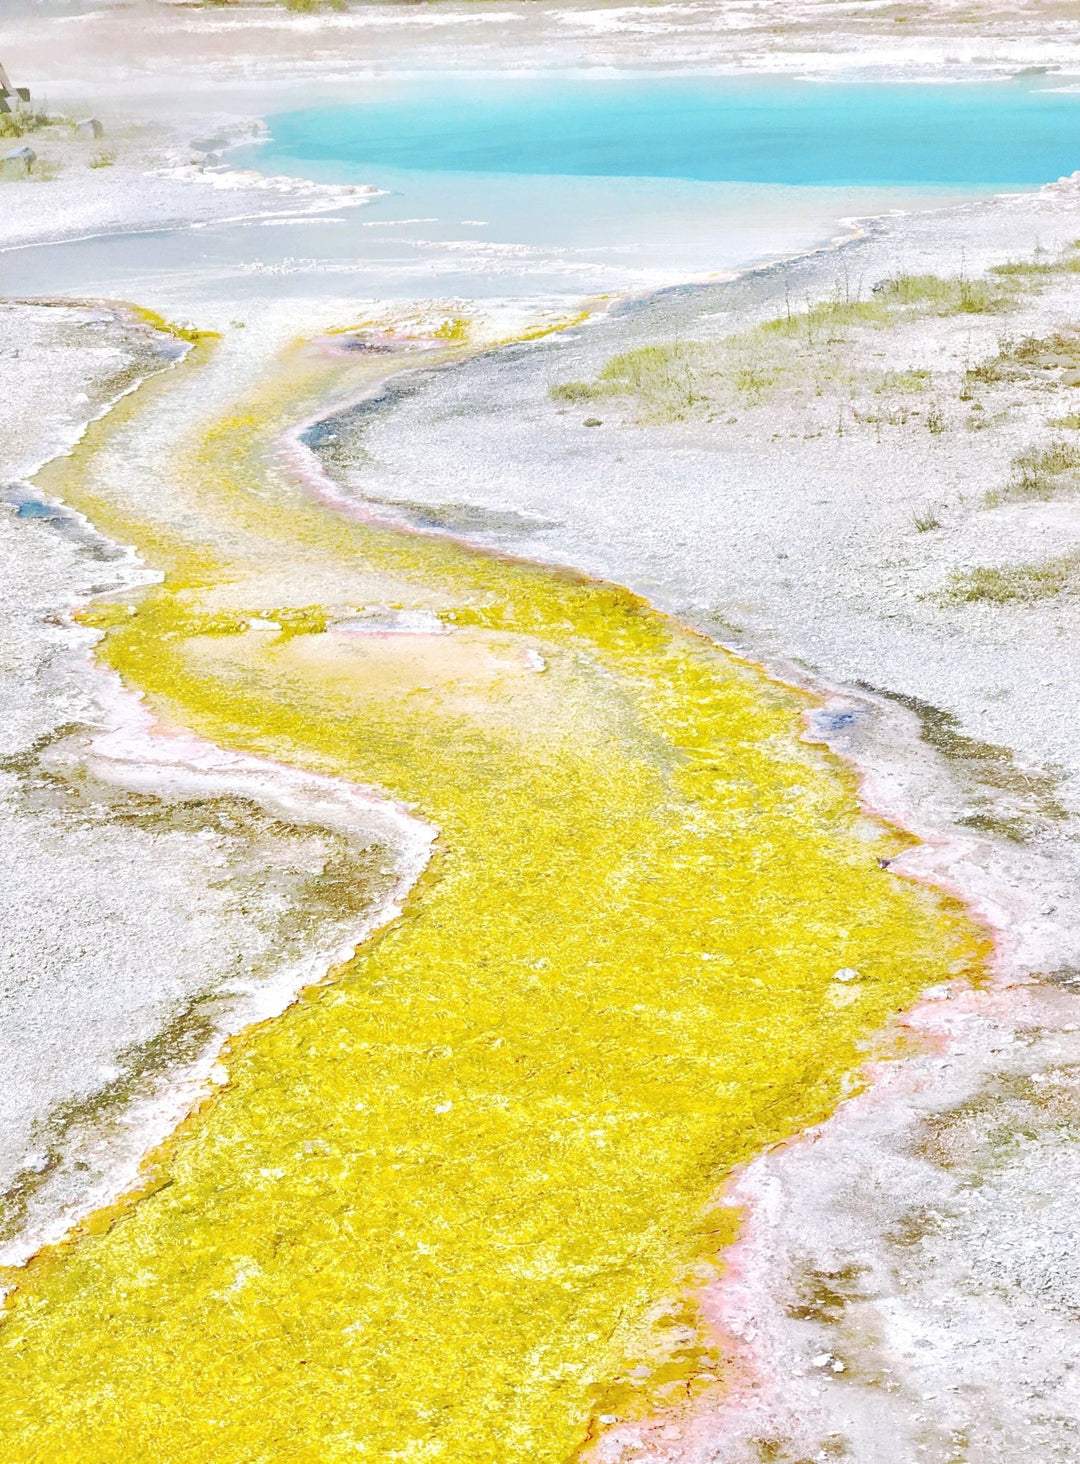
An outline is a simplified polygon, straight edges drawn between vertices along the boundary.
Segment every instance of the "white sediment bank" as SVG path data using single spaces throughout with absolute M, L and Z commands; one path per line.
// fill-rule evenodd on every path
M 192 1060 L 138 1076 L 109 1124 L 101 1124 L 84 1098 L 86 1117 L 69 1125 L 62 1148 L 48 1158 L 49 1176 L 33 1193 L 16 1236 L 0 1247 L 0 1266 L 22 1265 L 43 1245 L 59 1241 L 80 1220 L 139 1186 L 145 1156 L 163 1142 L 226 1074 L 217 1059 L 228 1040 L 251 1026 L 279 1015 L 305 989 L 350 959 L 361 942 L 400 914 L 402 900 L 426 864 L 436 831 L 415 815 L 368 788 L 219 748 L 185 731 L 161 726 L 114 674 L 94 666 L 102 725 L 88 738 L 71 737 L 50 749 L 41 766 L 74 780 L 87 774 L 111 787 L 147 795 L 163 805 L 239 799 L 295 831 L 324 830 L 365 852 L 379 845 L 393 856 L 393 877 L 374 893 L 367 909 L 351 921 L 330 919 L 298 958 L 262 961 L 263 970 L 241 970 L 212 986 L 212 969 L 201 973 L 206 988 L 195 1000 L 213 996 L 217 1014 Z M 81 924 L 63 932 L 72 945 L 84 938 Z M 161 857 L 173 858 L 176 843 L 165 836 Z M 59 1015 L 54 995 L 47 1008 L 55 1020 Z M 132 1079 L 120 1069 L 115 1077 Z
M 0 1099 L 6 1118 L 0 1153 L 0 1265 L 15 1265 L 139 1183 L 141 1163 L 220 1079 L 217 1058 L 229 1036 L 277 1014 L 394 916 L 429 855 L 434 830 L 372 790 L 217 748 L 192 734 L 158 724 L 138 698 L 92 659 L 97 635 L 74 624 L 71 613 L 99 593 L 120 598 L 157 577 L 130 552 L 108 544 L 80 515 L 43 499 L 22 480 L 7 488 L 10 510 L 37 510 L 22 522 L 0 519 L 6 723 L 0 772 L 5 933 L 0 990 Z M 11 388 L 20 432 L 7 433 L 0 464 L 32 478 L 36 452 L 44 460 L 73 446 L 89 417 L 107 414 L 116 381 L 127 391 L 157 369 L 150 332 L 101 307 L 10 305 L 0 319 L 2 339 L 33 346 Z M 336 862 L 351 866 L 357 896 L 344 913 L 327 904 L 317 930 L 307 929 L 319 905 L 318 880 Z M 63 401 L 82 385 L 83 407 Z
M 352 89 L 364 74 L 447 68 L 469 71 L 510 64 L 515 70 L 633 66 L 659 71 L 712 69 L 827 74 L 886 74 L 899 77 L 1010 73 L 1025 67 L 1078 65 L 1074 12 L 1065 0 L 1025 0 L 969 6 L 961 0 L 911 0 L 901 7 L 885 4 L 836 4 L 829 0 L 701 0 L 651 5 L 503 0 L 481 8 L 458 0 L 405 12 L 393 3 L 366 4 L 334 14 L 295 14 L 276 4 L 248 4 L 216 9 L 144 0 L 134 5 L 107 0 L 74 0 L 71 16 L 44 27 L 40 10 L 13 1 L 5 9 L 0 44 L 49 76 L 54 101 L 85 97 L 96 81 L 134 98 L 159 99 L 164 91 L 161 58 L 169 56 L 169 77 L 185 77 L 185 90 L 201 100 L 232 84 L 271 75 L 280 87 L 317 87 L 324 99 L 333 89 Z
M 191 160 L 191 149 L 182 150 L 183 161 L 168 161 L 176 146 L 171 145 L 135 158 L 123 153 L 88 187 L 85 174 L 64 174 L 40 186 L 32 182 L 5 190 L 3 218 L 0 224 L 0 253 L 54 242 L 84 240 L 117 234 L 158 234 L 176 229 L 307 218 L 368 204 L 380 193 L 374 186 L 324 184 Z

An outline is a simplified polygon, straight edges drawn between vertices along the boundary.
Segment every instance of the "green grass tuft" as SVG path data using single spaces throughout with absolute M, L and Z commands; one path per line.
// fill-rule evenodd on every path
M 37 131 L 53 122 L 62 120 L 50 117 L 46 112 L 12 112 L 0 115 L 0 138 L 18 138 Z
M 602 394 L 595 384 L 582 381 L 571 381 L 553 385 L 550 389 L 550 396 L 557 401 L 578 402 L 591 400 L 595 397 Z
M 1075 553 L 1049 559 L 1039 564 L 1009 567 L 981 567 L 954 574 L 942 598 L 947 604 L 982 603 L 998 604 L 1015 603 L 1033 603 L 1075 593 L 1080 587 L 1080 554 Z
M 1044 447 L 1028 449 L 1014 458 L 1014 475 L 1003 488 L 991 490 L 986 497 L 987 506 L 993 507 L 1005 502 L 1048 500 L 1064 490 L 1076 486 L 1075 480 L 1072 476 L 1080 466 L 1080 446 L 1058 439 Z
M 1016 292 L 1013 288 L 987 280 L 972 280 L 962 276 L 946 277 L 929 274 L 901 274 L 875 287 L 875 294 L 887 302 L 904 306 L 931 306 L 940 314 L 1001 312 L 1015 305 Z
M 885 372 L 881 382 L 875 389 L 879 393 L 888 392 L 915 393 L 927 390 L 933 377 L 928 369 L 909 369 L 907 370 L 890 370 Z
M 941 527 L 941 521 L 937 515 L 937 505 L 929 504 L 920 509 L 913 511 L 911 517 L 914 526 L 919 533 L 925 533 Z

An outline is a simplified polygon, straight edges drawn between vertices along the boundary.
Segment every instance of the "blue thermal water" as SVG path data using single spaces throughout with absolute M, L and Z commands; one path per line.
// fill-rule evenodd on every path
M 286 112 L 271 118 L 272 140 L 259 154 L 263 166 L 302 162 L 441 172 L 676 178 L 709 181 L 818 186 L 1037 185 L 1080 168 L 1080 96 L 1022 80 L 971 84 L 820 84 L 784 78 L 489 78 L 380 84 L 355 104 Z
M 365 81 L 355 103 L 268 114 L 269 141 L 226 154 L 221 165 L 330 183 L 374 183 L 383 194 L 362 209 L 295 200 L 285 216 L 267 217 L 259 193 L 237 194 L 237 218 L 199 229 L 108 236 L 2 255 L 0 273 L 7 294 L 117 294 L 200 319 L 208 304 L 316 296 L 371 300 L 586 296 L 647 290 L 702 279 L 825 245 L 847 231 L 850 218 L 921 210 L 1000 191 L 1031 189 L 1080 167 L 1080 95 L 1050 89 L 1045 78 L 967 84 L 818 84 L 786 78 L 676 77 L 514 77 L 492 74 Z

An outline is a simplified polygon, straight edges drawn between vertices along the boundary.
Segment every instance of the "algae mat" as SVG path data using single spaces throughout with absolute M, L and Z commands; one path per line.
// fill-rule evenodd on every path
M 88 617 L 109 630 L 100 653 L 163 714 L 219 742 L 379 786 L 439 826 L 438 852 L 403 915 L 284 1015 L 232 1045 L 225 1086 L 157 1159 L 145 1193 L 20 1273 L 4 1326 L 0 1456 L 15 1461 L 328 1464 L 351 1459 L 561 1464 L 580 1447 L 599 1399 L 617 1393 L 656 1301 L 676 1294 L 718 1236 L 708 1203 L 729 1167 L 826 1112 L 873 1030 L 926 984 L 980 965 L 980 937 L 949 902 L 878 868 L 902 840 L 861 815 L 848 773 L 798 736 L 806 703 L 618 588 L 349 518 L 313 498 L 275 446 L 282 429 L 373 371 L 321 342 L 293 349 L 242 390 L 229 416 L 206 417 L 233 380 L 229 348 L 198 347 L 187 362 L 128 400 L 43 481 L 166 573 L 134 606 L 97 606 Z M 639 1385 L 681 1388 L 710 1368 L 690 1353 Z M 840 966 L 863 973 L 855 987 L 832 981 Z

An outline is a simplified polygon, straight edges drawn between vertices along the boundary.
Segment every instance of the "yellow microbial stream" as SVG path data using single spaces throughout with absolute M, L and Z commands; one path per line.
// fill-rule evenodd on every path
M 616 587 L 352 520 L 321 504 L 293 478 L 274 445 L 283 427 L 374 369 L 321 343 L 292 350 L 223 417 L 194 426 L 223 390 L 222 351 L 200 343 L 187 362 L 132 397 L 43 482 L 167 573 L 136 608 L 97 607 L 88 618 L 112 626 L 100 653 L 164 715 L 222 743 L 379 786 L 439 826 L 437 854 L 402 916 L 280 1018 L 247 1034 L 226 1056 L 229 1081 L 155 1161 L 146 1192 L 22 1271 L 1 1329 L 0 1458 L 15 1464 L 332 1464 L 352 1460 L 502 1464 L 566 1464 L 644 1346 L 646 1318 L 721 1242 L 708 1203 L 729 1167 L 829 1111 L 869 1034 L 928 983 L 980 965 L 980 937 L 948 902 L 877 867 L 901 840 L 861 816 L 847 772 L 798 738 L 805 702 Z M 363 634 L 340 624 L 371 608 L 431 612 L 439 623 L 422 634 Z M 700 1384 L 707 1363 L 689 1352 L 651 1380 L 656 1399 Z M 864 973 L 854 987 L 832 981 L 840 966 Z

